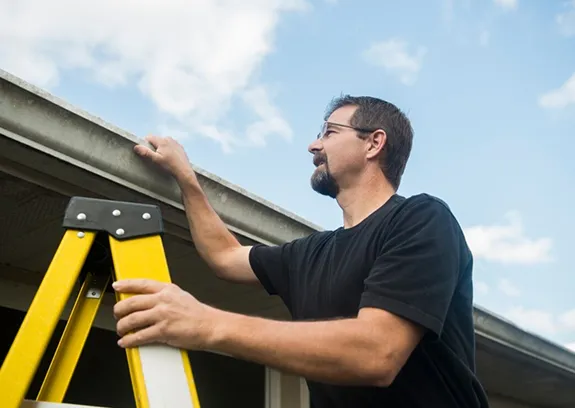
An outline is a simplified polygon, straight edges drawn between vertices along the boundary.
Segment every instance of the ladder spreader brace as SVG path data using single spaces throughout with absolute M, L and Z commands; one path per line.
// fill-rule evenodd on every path
M 62 404 L 72 376 L 97 312 L 111 279 L 145 278 L 165 282 L 171 281 L 162 241 L 163 221 L 159 206 L 72 196 L 66 209 L 63 224 L 66 231 L 34 298 L 0 370 L 0 407 L 5 408 L 31 408 L 72 407 L 77 405 Z M 187 351 L 165 345 L 154 344 L 126 349 L 128 364 L 137 408 L 200 408 L 197 393 Z M 24 399 L 59 319 L 78 279 L 82 281 L 82 285 L 36 400 Z M 116 294 L 118 301 L 130 295 Z

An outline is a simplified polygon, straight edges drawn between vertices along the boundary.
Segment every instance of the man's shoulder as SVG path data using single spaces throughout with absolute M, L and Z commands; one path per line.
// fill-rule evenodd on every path
M 408 225 L 442 221 L 452 222 L 456 220 L 448 204 L 443 199 L 426 192 L 407 196 L 395 194 L 373 213 L 364 220 L 360 225 L 364 225 L 363 231 L 388 232 L 396 227 L 404 228 Z M 329 231 L 324 235 L 319 235 L 313 238 L 318 239 L 330 236 L 333 232 Z
M 423 217 L 427 218 L 430 217 L 440 217 L 448 220 L 457 222 L 456 218 L 449 204 L 444 199 L 432 194 L 424 192 L 412 195 L 403 199 L 397 207 L 394 214 L 408 219 Z
M 416 225 L 424 227 L 428 234 L 435 235 L 447 234 L 451 236 L 453 242 L 458 242 L 471 257 L 471 254 L 464 231 L 457 217 L 448 203 L 443 199 L 437 196 L 427 193 L 421 193 L 411 196 L 404 201 L 403 227 Z
M 433 208 L 442 207 L 450 211 L 451 211 L 450 207 L 447 202 L 443 199 L 437 196 L 430 193 L 423 192 L 416 194 L 412 195 L 404 199 L 403 206 L 408 207 Z
M 402 231 L 424 231 L 428 234 L 436 235 L 440 231 L 444 233 L 449 230 L 457 240 L 465 240 L 463 230 L 456 216 L 447 202 L 443 199 L 435 195 L 424 192 L 401 198 L 391 212 L 391 216 L 381 223 L 379 228 L 382 228 L 387 231 L 387 235 L 397 233 L 402 234 Z

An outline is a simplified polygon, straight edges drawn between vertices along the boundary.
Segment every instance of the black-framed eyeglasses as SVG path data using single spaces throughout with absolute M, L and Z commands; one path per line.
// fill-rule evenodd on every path
M 372 133 L 381 129 L 377 128 L 378 129 L 372 129 L 360 128 L 349 125 L 342 124 L 331 122 L 325 121 L 323 124 L 320 131 L 317 136 L 317 139 L 321 139 L 325 134 L 327 132 L 328 126 L 335 126 L 342 127 L 355 130 L 356 131 L 364 133 Z

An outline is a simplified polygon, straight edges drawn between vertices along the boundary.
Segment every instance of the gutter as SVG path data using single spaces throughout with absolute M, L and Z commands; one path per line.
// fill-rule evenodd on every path
M 134 136 L 57 98 L 50 94 L 0 69 L 0 135 L 87 172 L 138 192 L 176 209 L 183 210 L 180 198 L 180 190 L 173 179 L 160 171 L 156 167 L 144 162 L 133 153 L 133 145 L 143 142 Z M 276 244 L 307 235 L 320 228 L 295 215 L 288 212 L 194 165 L 201 184 L 211 204 L 230 229 L 260 242 Z
M 511 350 L 529 359 L 547 367 L 568 375 L 571 379 L 575 380 L 575 353 L 566 348 L 548 340 L 534 333 L 529 332 L 519 327 L 506 319 L 491 312 L 475 304 L 474 309 L 474 325 L 479 344 L 488 347 L 495 345 L 501 346 L 507 350 Z

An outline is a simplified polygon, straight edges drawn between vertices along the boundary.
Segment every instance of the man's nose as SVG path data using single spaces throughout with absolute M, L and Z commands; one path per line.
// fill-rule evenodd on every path
M 312 153 L 310 154 L 314 154 L 319 151 L 322 149 L 321 142 L 319 139 L 315 139 L 308 147 L 308 152 Z

